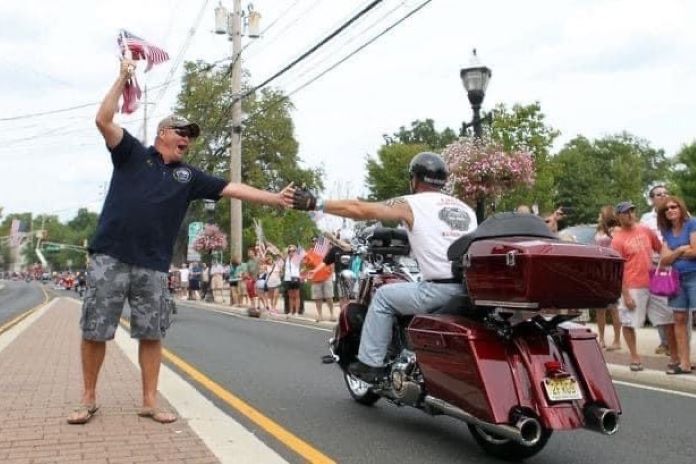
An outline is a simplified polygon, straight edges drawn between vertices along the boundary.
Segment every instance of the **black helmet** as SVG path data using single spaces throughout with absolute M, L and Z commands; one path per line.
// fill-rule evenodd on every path
M 435 153 L 429 152 L 422 152 L 413 157 L 409 166 L 409 174 L 411 179 L 415 178 L 427 184 L 438 187 L 442 187 L 445 185 L 448 173 L 445 163 L 441 156 Z

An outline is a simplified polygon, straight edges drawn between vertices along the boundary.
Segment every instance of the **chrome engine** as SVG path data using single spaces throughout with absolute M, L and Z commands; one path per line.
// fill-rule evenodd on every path
M 414 406 L 418 406 L 422 401 L 424 396 L 423 383 L 423 379 L 417 366 L 416 361 L 416 356 L 414 352 L 404 349 L 397 360 L 393 363 L 390 374 L 391 386 L 391 399 L 397 404 L 404 404 Z

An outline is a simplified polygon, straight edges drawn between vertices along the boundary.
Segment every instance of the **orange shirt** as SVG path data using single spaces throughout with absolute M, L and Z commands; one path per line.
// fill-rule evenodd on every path
M 645 288 L 649 287 L 649 270 L 652 265 L 652 259 L 654 252 L 660 252 L 661 246 L 660 240 L 654 232 L 644 225 L 637 224 L 631 229 L 618 228 L 614 231 L 611 246 L 616 251 L 625 259 L 623 277 L 623 284 L 624 288 Z
M 331 278 L 333 271 L 332 266 L 326 266 L 320 271 L 315 273 L 312 279 L 311 278 L 312 283 L 321 283 Z M 323 261 L 323 257 L 314 251 L 312 250 L 306 253 L 304 258 L 304 262 L 306 263 L 313 269 L 320 265 Z

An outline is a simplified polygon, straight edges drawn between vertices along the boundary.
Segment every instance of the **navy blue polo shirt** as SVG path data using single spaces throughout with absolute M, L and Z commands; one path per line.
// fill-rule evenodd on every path
M 90 253 L 104 253 L 125 263 L 164 272 L 169 270 L 175 240 L 189 203 L 193 200 L 206 198 L 217 201 L 228 181 L 207 174 L 185 163 L 178 162 L 165 164 L 154 147 L 147 148 L 124 129 L 123 139 L 110 152 L 114 168 L 108 192 L 94 237 L 89 248 Z

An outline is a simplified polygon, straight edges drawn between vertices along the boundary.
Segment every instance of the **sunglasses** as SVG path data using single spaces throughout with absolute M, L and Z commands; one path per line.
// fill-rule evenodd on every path
M 185 137 L 190 139 L 195 138 L 191 129 L 187 127 L 180 128 L 170 127 L 168 128 L 171 129 L 178 135 L 182 137 Z
M 288 249 L 288 252 L 294 252 L 297 250 L 295 249 Z
M 680 209 L 680 206 L 678 205 L 670 205 L 665 208 L 668 210 L 675 210 Z
M 661 193 L 655 193 L 651 196 L 656 197 L 664 197 L 668 196 L 668 193 L 664 192 L 659 192 Z

